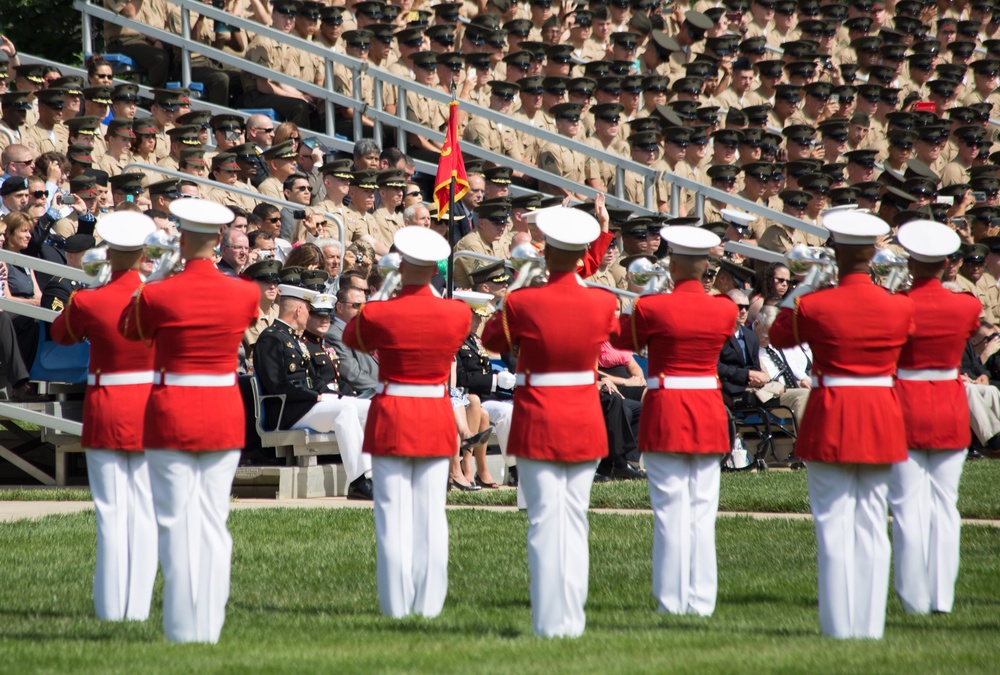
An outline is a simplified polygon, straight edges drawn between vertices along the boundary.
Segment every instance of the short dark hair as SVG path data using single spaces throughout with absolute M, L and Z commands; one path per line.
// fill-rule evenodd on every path
M 308 177 L 301 173 L 294 173 L 284 180 L 283 185 L 283 190 L 291 190 L 293 187 L 296 180 L 304 180 L 308 181 Z
M 251 249 L 256 248 L 257 244 L 260 240 L 272 240 L 275 238 L 269 233 L 260 229 L 249 232 L 248 237 L 249 244 Z
M 254 208 L 252 213 L 262 220 L 269 217 L 280 210 L 277 207 L 269 203 L 260 203 Z

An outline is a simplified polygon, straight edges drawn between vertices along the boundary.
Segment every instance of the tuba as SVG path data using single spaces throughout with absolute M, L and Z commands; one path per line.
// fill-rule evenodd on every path
M 182 264 L 179 240 L 179 235 L 171 236 L 161 229 L 150 234 L 144 241 L 144 252 L 146 257 L 155 262 L 153 270 L 147 278 L 146 283 L 165 280 L 182 269 Z
M 887 248 L 877 250 L 870 263 L 871 272 L 881 281 L 881 285 L 893 293 L 897 292 L 909 280 L 908 265 L 908 256 L 896 253 Z
M 803 283 L 814 289 L 836 284 L 837 268 L 832 249 L 821 247 L 808 247 L 803 244 L 795 244 L 785 255 L 785 261 L 790 271 L 799 276 L 805 276 Z
M 395 252 L 389 252 L 380 259 L 378 266 L 379 271 L 383 278 L 383 282 L 379 288 L 371 297 L 368 301 L 382 301 L 387 300 L 393 296 L 400 286 L 401 278 L 399 269 L 402 259 L 400 254 Z
M 107 284 L 111 277 L 111 266 L 107 256 L 107 249 L 103 247 L 90 249 L 86 252 L 82 260 L 81 267 L 83 271 L 94 279 L 89 285 L 90 288 L 96 288 Z
M 546 280 L 546 269 L 544 259 L 532 245 L 528 243 L 517 245 L 511 252 L 510 263 L 517 272 L 516 278 L 506 292 L 509 293 L 520 288 L 533 285 L 542 285 Z
M 629 281 L 634 285 L 643 287 L 640 295 L 650 295 L 666 292 L 671 283 L 670 274 L 664 266 L 662 261 L 654 263 L 646 258 L 638 258 L 629 264 L 627 273 Z

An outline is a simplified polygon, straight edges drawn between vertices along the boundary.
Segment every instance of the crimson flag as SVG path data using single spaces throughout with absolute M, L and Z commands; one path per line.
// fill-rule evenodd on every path
M 438 211 L 438 218 L 443 219 L 449 208 L 450 183 L 453 177 L 455 181 L 455 201 L 459 200 L 470 190 L 457 133 L 457 124 L 458 102 L 453 100 L 449 105 L 449 118 L 445 141 L 441 153 L 436 176 L 434 192 L 434 201 Z

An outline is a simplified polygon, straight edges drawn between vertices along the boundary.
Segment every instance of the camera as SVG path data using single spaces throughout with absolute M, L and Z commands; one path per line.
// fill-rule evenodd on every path
M 295 220 L 302 220 L 306 218 L 306 210 L 294 210 L 292 214 Z
M 224 9 L 225 7 L 225 0 L 212 0 L 211 4 L 215 8 L 220 9 Z
M 975 202 L 981 203 L 986 201 L 986 193 L 983 191 L 972 191 L 972 195 Z
M 271 260 L 274 256 L 274 251 L 269 249 L 261 249 L 258 253 L 258 260 Z

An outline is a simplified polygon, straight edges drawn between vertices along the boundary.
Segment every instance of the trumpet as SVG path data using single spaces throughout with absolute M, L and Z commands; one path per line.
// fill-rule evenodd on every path
M 86 252 L 82 260 L 81 267 L 83 271 L 94 279 L 88 286 L 92 288 L 96 288 L 107 284 L 111 276 L 111 267 L 110 262 L 107 257 L 107 249 L 103 247 L 90 249 Z
M 877 277 L 881 279 L 881 285 L 893 293 L 898 292 L 904 283 L 908 281 L 909 274 L 908 269 L 908 255 L 895 253 L 886 247 L 877 251 L 871 261 L 870 266 L 871 272 Z
M 147 278 L 146 282 L 160 281 L 169 277 L 182 269 L 182 264 L 179 240 L 179 235 L 171 236 L 161 229 L 150 234 L 144 241 L 144 252 L 146 257 L 155 262 L 154 269 Z
M 786 264 L 791 272 L 800 276 L 805 275 L 804 284 L 814 289 L 834 284 L 837 276 L 837 267 L 832 249 L 821 247 L 808 247 L 803 244 L 797 244 L 785 254 Z
M 545 260 L 529 242 L 517 246 L 511 251 L 510 262 L 517 272 L 516 278 L 506 292 L 509 293 L 520 288 L 532 285 L 539 285 L 545 282 L 546 278 Z
M 627 273 L 629 281 L 636 286 L 644 287 L 640 295 L 650 295 L 665 292 L 672 282 L 669 272 L 664 266 L 663 261 L 654 263 L 645 258 L 638 258 L 629 265 Z
M 368 301 L 380 301 L 389 300 L 398 289 L 401 281 L 399 269 L 402 259 L 400 254 L 395 252 L 389 252 L 380 259 L 378 267 L 379 271 L 383 278 L 383 282 L 379 288 L 371 297 Z

